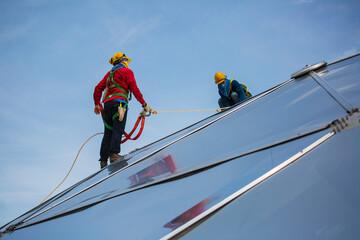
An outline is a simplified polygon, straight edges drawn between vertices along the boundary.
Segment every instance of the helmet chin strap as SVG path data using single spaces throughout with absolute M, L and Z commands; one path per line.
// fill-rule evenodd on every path
M 121 61 L 121 65 L 122 63 L 127 69 L 128 67 L 128 62 L 126 61 Z

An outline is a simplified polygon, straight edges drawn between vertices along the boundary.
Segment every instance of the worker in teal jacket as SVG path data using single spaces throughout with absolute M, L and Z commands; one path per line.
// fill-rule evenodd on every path
M 229 80 L 226 75 L 221 72 L 216 72 L 214 77 L 215 81 L 215 84 L 219 85 L 218 86 L 218 90 L 220 97 L 221 98 L 217 101 L 221 109 L 222 108 L 228 107 L 252 97 L 251 93 L 248 90 L 245 85 L 241 84 L 236 80 L 233 79 Z

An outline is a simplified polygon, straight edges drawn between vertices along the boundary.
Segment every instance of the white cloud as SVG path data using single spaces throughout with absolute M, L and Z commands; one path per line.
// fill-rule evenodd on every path
M 1 31 L 0 36 L 0 43 L 6 42 L 20 37 L 24 35 L 29 32 L 29 31 L 36 22 L 37 21 L 33 20 L 31 21 L 27 21 L 23 24 L 18 26 L 10 26 L 6 29 Z
M 142 36 L 146 33 L 157 27 L 160 21 L 161 17 L 162 16 L 158 16 L 158 17 L 146 20 L 139 23 L 130 23 L 131 21 L 124 22 L 124 18 L 114 19 L 106 19 L 105 23 L 109 32 L 109 40 L 112 44 L 119 45 L 123 45 L 129 42 L 131 42 L 138 38 Z M 118 27 L 114 28 L 114 22 L 120 23 Z

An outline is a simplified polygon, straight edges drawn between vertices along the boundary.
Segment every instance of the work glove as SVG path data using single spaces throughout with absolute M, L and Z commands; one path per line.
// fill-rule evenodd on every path
M 146 103 L 145 102 L 142 106 L 145 111 L 148 112 L 152 112 L 152 108 Z
M 102 110 L 103 109 L 101 105 L 95 105 L 94 112 L 96 114 L 100 114 Z

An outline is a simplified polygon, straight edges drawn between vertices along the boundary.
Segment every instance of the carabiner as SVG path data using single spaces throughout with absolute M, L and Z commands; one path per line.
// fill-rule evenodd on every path
M 145 117 L 149 117 L 151 114 L 151 112 L 147 113 L 144 109 L 140 112 L 140 116 Z

